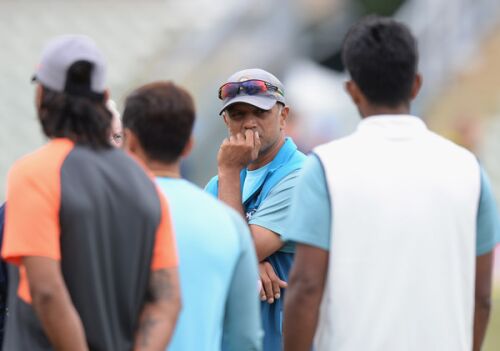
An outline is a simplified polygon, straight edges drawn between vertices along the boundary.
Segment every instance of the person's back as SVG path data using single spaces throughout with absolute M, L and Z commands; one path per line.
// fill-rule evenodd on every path
M 55 139 L 40 150 L 24 158 L 15 165 L 10 176 L 23 189 L 22 202 L 29 200 L 35 207 L 40 203 L 38 189 L 45 188 L 49 198 L 43 203 L 45 211 L 59 208 L 60 238 L 45 236 L 42 227 L 47 224 L 42 211 L 31 213 L 29 220 L 42 228 L 33 234 L 28 248 L 14 236 L 8 237 L 5 244 L 11 256 L 15 254 L 14 250 L 37 250 L 41 253 L 50 253 L 56 259 L 60 259 L 62 274 L 72 301 L 82 321 L 90 350 L 128 350 L 133 348 L 135 329 L 145 297 L 156 234 L 162 218 L 162 213 L 159 195 L 152 182 L 139 165 L 120 150 L 110 149 L 97 151 L 88 147 L 76 145 L 66 139 Z M 21 276 L 21 281 L 10 284 L 9 304 L 10 312 L 7 320 L 5 349 L 51 350 L 47 339 L 45 347 L 41 347 L 39 342 L 32 339 L 36 335 L 44 340 L 42 327 L 35 317 L 28 292 L 24 290 L 17 291 L 18 286 L 26 288 L 26 277 Z M 10 226 L 9 220 L 17 223 L 15 216 L 24 214 L 18 208 L 20 192 L 16 197 L 10 198 L 7 213 L 7 230 L 20 233 L 24 228 Z
M 167 350 L 184 350 L 221 350 L 223 331 L 228 328 L 258 330 L 255 325 L 248 325 L 244 322 L 252 318 L 241 319 L 239 323 L 235 320 L 224 328 L 227 309 L 232 308 L 230 303 L 244 305 L 248 295 L 253 296 L 255 307 L 244 312 L 256 315 L 254 322 L 258 322 L 257 277 L 255 270 L 256 263 L 251 239 L 246 225 L 237 213 L 192 184 L 182 179 L 160 177 L 156 179 L 160 188 L 169 199 L 176 237 L 180 266 L 179 266 L 182 300 L 186 302 L 183 306 L 171 343 Z M 245 350 L 255 347 L 251 338 L 247 340 L 239 339 L 238 349 Z
M 372 117 L 363 121 L 357 131 L 350 137 L 319 147 L 315 151 L 324 167 L 326 181 L 329 187 L 334 215 L 332 245 L 330 249 L 328 280 L 332 282 L 329 293 L 335 298 L 325 300 L 323 307 L 330 312 L 315 335 L 317 346 L 344 350 L 357 350 L 370 345 L 370 350 L 467 350 L 472 341 L 473 304 L 476 218 L 481 186 L 479 164 L 471 153 L 428 131 L 423 123 L 415 117 L 396 116 L 391 119 Z M 362 338 L 347 337 L 354 330 L 361 331 Z

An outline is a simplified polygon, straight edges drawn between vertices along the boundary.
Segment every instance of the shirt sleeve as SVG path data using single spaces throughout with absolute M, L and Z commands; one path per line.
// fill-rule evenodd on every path
M 5 203 L 0 206 L 0 243 L 4 242 L 3 241 L 4 224 L 5 214 Z
M 52 171 L 50 166 L 44 173 L 33 173 L 30 167 L 15 165 L 9 174 L 7 188 L 7 205 L 5 209 L 5 228 L 2 249 L 2 256 L 8 262 L 19 265 L 23 256 L 37 256 L 60 260 L 60 228 L 59 219 L 60 197 L 60 186 L 58 173 Z
M 481 166 L 481 190 L 476 224 L 477 226 L 476 249 L 476 255 L 479 256 L 487 253 L 493 250 L 496 245 L 500 242 L 500 224 L 498 211 L 491 187 L 489 178 Z
M 283 235 L 285 231 L 293 190 L 296 184 L 300 170 L 292 172 L 284 178 L 270 191 L 268 195 L 260 205 L 249 221 L 250 225 L 254 224 L 268 229 L 279 235 Z
M 238 214 L 231 210 L 231 216 L 237 228 L 240 240 L 241 250 L 233 275 L 230 285 L 226 306 L 222 345 L 222 350 L 261 350 L 263 333 L 261 328 L 260 307 L 258 296 L 258 283 L 257 260 L 250 233 L 246 224 Z
M 285 240 L 309 245 L 323 249 L 328 251 L 330 247 L 330 242 L 332 222 L 332 215 L 329 194 L 322 164 L 316 155 L 312 154 L 307 159 L 297 182 L 293 196 L 287 230 L 284 236 Z
M 157 230 L 152 259 L 151 264 L 151 271 L 167 268 L 172 268 L 178 266 L 178 259 L 175 241 L 173 226 L 169 209 L 166 199 L 159 191 L 158 194 L 161 206 L 161 219 Z

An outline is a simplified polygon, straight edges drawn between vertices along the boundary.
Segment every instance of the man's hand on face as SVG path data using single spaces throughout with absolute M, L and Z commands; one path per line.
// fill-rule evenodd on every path
M 239 133 L 232 135 L 224 140 L 220 147 L 218 154 L 218 165 L 219 169 L 241 170 L 249 165 L 253 161 L 257 159 L 261 145 L 260 138 L 258 132 L 248 129 L 244 133 L 246 134 Z
M 262 284 L 260 293 L 261 301 L 266 301 L 270 304 L 274 303 L 275 300 L 279 299 L 281 295 L 280 290 L 281 288 L 285 288 L 288 286 L 286 282 L 280 279 L 275 273 L 273 268 L 269 262 L 264 261 L 264 262 L 259 263 L 259 271 L 260 279 Z

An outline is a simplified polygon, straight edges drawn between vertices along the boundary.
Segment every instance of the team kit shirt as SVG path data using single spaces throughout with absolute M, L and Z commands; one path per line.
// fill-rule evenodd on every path
M 16 162 L 9 174 L 5 228 L 2 256 L 10 264 L 8 308 L 9 308 L 4 345 L 4 350 L 53 350 L 33 309 L 26 273 L 22 263 L 23 257 L 36 256 L 49 258 L 60 262 L 62 274 L 72 302 L 82 321 L 89 350 L 132 350 L 141 309 L 144 303 L 151 271 L 178 266 L 169 213 L 166 202 L 158 192 L 153 182 L 139 165 L 120 149 L 95 150 L 63 138 L 53 140 L 40 149 Z
M 248 227 L 239 214 L 186 180 L 174 178 L 159 177 L 155 180 L 169 200 L 175 232 L 179 258 L 179 269 L 183 306 L 168 350 L 173 351 L 193 350 L 204 351 L 228 350 L 260 350 L 262 346 L 262 332 L 259 312 L 257 259 Z
M 315 340 L 315 349 L 344 351 L 371 350 L 404 350 L 469 351 L 472 345 L 475 257 L 492 251 L 500 239 L 500 227 L 498 213 L 488 178 L 472 154 L 428 130 L 419 118 L 412 116 L 377 116 L 364 119 L 352 136 L 318 147 L 306 162 L 294 195 L 286 239 L 330 251 L 327 280 Z
M 248 224 L 263 227 L 275 233 L 281 237 L 285 234 L 292 195 L 300 170 L 306 157 L 303 153 L 298 150 L 292 139 L 287 137 L 284 143 L 275 157 L 270 163 L 256 170 L 243 169 L 240 174 L 240 179 L 242 186 L 242 203 Z M 284 301 L 287 289 L 281 289 L 281 298 L 270 304 L 266 301 L 261 301 L 261 315 L 264 332 L 263 349 L 269 351 L 282 349 L 282 332 Z M 264 260 L 270 263 L 280 280 L 288 281 L 288 276 L 293 260 L 295 248 L 293 243 L 287 243 Z M 218 179 L 214 176 L 204 189 L 217 198 L 218 192 Z

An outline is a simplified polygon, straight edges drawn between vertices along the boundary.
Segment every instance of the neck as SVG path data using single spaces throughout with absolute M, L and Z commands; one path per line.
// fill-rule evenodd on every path
M 176 161 L 172 163 L 165 163 L 156 161 L 149 160 L 145 162 L 148 169 L 153 173 L 155 177 L 181 178 L 180 169 L 180 161 Z
M 362 118 L 370 117 L 374 115 L 389 115 L 410 114 L 410 109 L 409 104 L 405 103 L 395 107 L 379 106 L 369 105 L 362 109 L 360 107 L 360 111 Z
M 248 170 L 255 170 L 264 166 L 271 162 L 275 157 L 284 143 L 285 139 L 284 132 L 281 132 L 279 139 L 277 141 L 261 154 L 259 154 L 258 158 L 248 166 Z

